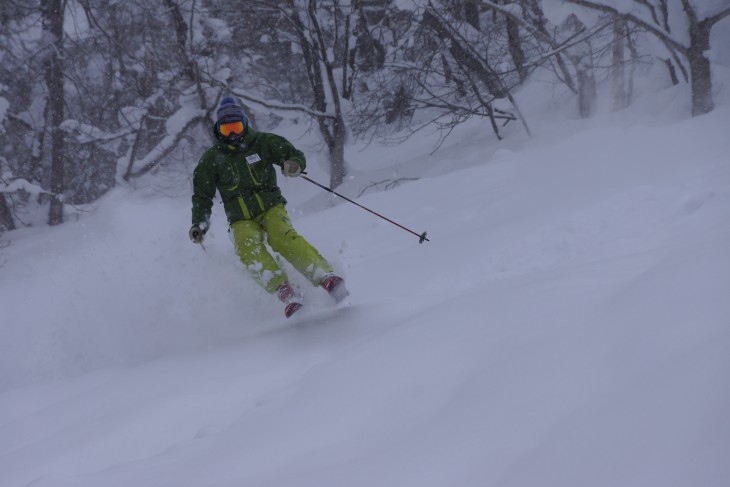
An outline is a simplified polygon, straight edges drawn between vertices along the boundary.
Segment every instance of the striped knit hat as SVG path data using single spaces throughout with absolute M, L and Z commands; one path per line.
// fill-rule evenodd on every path
M 232 96 L 227 96 L 222 99 L 216 114 L 216 121 L 221 124 L 236 122 L 243 122 L 246 126 L 246 117 L 242 108 Z

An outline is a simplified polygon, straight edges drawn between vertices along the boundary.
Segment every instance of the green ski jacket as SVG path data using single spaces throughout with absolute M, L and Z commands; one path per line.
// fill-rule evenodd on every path
M 303 171 L 307 165 L 304 154 L 283 137 L 271 133 L 255 132 L 249 126 L 240 146 L 232 146 L 224 143 L 218 138 L 217 127 L 214 127 L 214 133 L 218 139 L 215 145 L 204 153 L 193 173 L 192 223 L 207 231 L 216 190 L 220 193 L 229 224 L 239 220 L 253 219 L 273 206 L 286 203 L 277 184 L 276 166 L 281 167 L 285 161 L 290 160 L 297 162 Z

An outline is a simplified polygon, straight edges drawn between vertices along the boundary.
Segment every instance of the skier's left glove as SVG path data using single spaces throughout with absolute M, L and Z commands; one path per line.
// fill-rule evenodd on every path
M 283 163 L 282 170 L 282 174 L 287 177 L 298 177 L 301 173 L 301 169 L 300 165 L 296 162 L 291 160 L 288 160 Z
M 192 242 L 197 244 L 201 244 L 203 242 L 205 234 L 205 230 L 201 229 L 198 225 L 193 225 L 189 231 L 189 237 Z

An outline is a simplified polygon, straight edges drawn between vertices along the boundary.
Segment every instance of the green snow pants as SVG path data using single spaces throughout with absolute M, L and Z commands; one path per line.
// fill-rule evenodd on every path
M 283 203 L 272 207 L 265 212 L 250 220 L 240 220 L 233 223 L 231 227 L 236 253 L 255 281 L 270 293 L 274 293 L 280 285 L 289 278 L 266 248 L 265 238 L 271 248 L 287 260 L 302 274 L 317 287 L 323 276 L 333 271 L 331 265 L 320 255 L 318 251 L 294 230 Z

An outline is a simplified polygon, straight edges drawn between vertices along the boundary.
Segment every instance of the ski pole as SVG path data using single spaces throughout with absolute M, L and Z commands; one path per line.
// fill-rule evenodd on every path
M 315 185 L 369 212 L 385 220 L 410 233 L 418 237 L 419 237 L 419 244 L 421 244 L 425 241 L 431 241 L 426 237 L 427 233 L 424 231 L 421 235 L 405 227 L 382 215 L 350 199 L 338 193 L 332 189 L 317 182 L 309 178 L 302 173 L 301 177 L 306 180 Z

